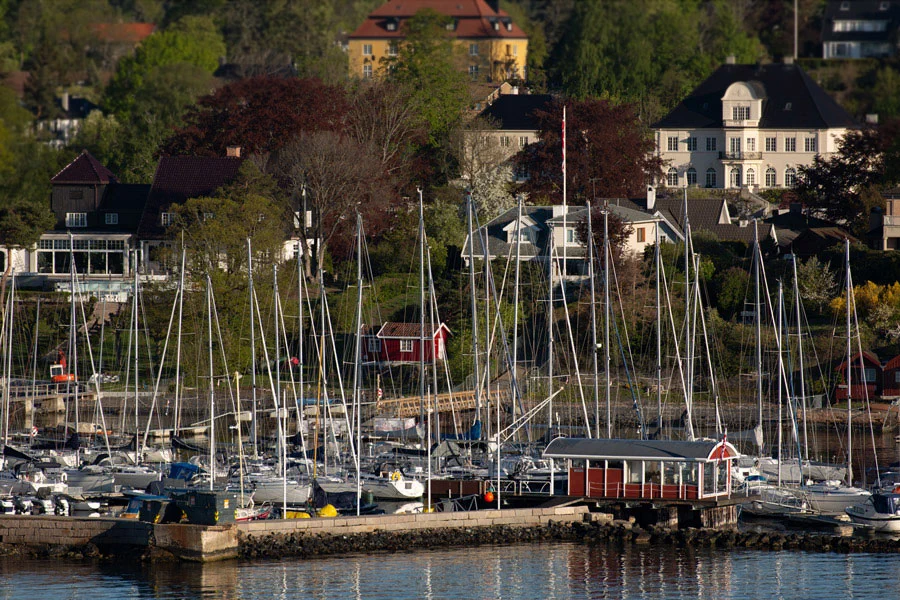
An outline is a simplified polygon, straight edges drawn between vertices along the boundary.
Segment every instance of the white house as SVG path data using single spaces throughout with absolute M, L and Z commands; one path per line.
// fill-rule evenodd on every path
M 658 154 L 667 164 L 661 185 L 669 187 L 694 186 L 712 188 L 747 188 L 752 191 L 769 188 L 790 187 L 795 184 L 800 167 L 811 164 L 817 155 L 827 157 L 836 151 L 840 140 L 848 131 L 860 125 L 799 67 L 791 62 L 756 65 L 737 65 L 732 59 L 713 73 L 667 115 L 653 126 Z

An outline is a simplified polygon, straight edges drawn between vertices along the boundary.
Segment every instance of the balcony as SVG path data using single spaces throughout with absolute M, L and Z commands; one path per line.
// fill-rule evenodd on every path
M 757 151 L 718 151 L 718 158 L 721 160 L 760 160 L 762 157 L 762 153 Z

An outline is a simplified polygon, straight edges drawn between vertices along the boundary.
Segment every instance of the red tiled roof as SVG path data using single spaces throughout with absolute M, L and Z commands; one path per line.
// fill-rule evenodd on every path
M 51 183 L 58 184 L 106 184 L 117 181 L 116 176 L 92 156 L 87 150 L 83 150 L 81 154 L 58 173 L 51 179 Z
M 236 157 L 173 156 L 160 158 L 154 178 L 145 210 L 138 231 L 139 236 L 143 238 L 153 238 L 161 235 L 164 231 L 160 223 L 160 213 L 172 203 L 181 203 L 191 198 L 209 196 L 221 187 L 231 182 L 237 174 L 244 159 Z
M 421 331 L 419 323 L 408 323 L 386 322 L 378 332 L 377 337 L 382 338 L 413 338 L 417 339 L 421 338 Z M 443 323 L 435 326 L 430 335 L 432 338 L 436 336 L 438 331 L 443 328 L 449 330 Z M 426 324 L 427 329 L 430 324 Z
M 142 41 L 154 32 L 156 26 L 152 23 L 96 23 L 91 26 L 91 29 L 98 39 L 107 42 L 129 43 L 136 44 Z
M 482 38 L 489 37 L 519 39 L 528 37 L 523 30 L 510 20 L 509 14 L 502 10 L 495 11 L 483 0 L 390 0 L 369 14 L 366 20 L 349 38 L 404 38 L 402 22 L 414 16 L 418 11 L 429 8 L 439 13 L 450 16 L 457 20 L 454 36 L 458 38 Z M 393 19 L 400 21 L 396 29 L 390 32 L 386 26 L 387 22 Z M 499 26 L 496 30 L 493 23 L 499 20 Z M 511 22 L 511 27 L 507 30 L 506 21 Z

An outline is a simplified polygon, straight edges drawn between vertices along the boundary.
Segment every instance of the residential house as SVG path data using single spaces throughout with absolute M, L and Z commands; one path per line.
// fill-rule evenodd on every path
M 37 131 L 45 131 L 49 134 L 50 138 L 47 142 L 50 146 L 58 149 L 69 145 L 74 139 L 79 130 L 84 119 L 95 111 L 99 111 L 100 107 L 86 98 L 72 96 L 67 92 L 63 92 L 58 100 L 60 113 L 56 118 L 37 121 L 36 125 Z
M 519 256 L 520 262 L 536 262 L 547 266 L 552 251 L 555 266 L 554 275 L 558 277 L 563 273 L 569 278 L 580 278 L 587 274 L 587 249 L 576 233 L 587 216 L 587 208 L 582 206 L 556 206 L 526 206 L 522 208 L 522 217 L 518 219 L 518 208 L 509 209 L 477 230 L 474 245 L 468 237 L 463 246 L 462 256 L 468 266 L 470 259 L 484 260 L 485 255 L 492 260 Z M 661 240 L 673 239 L 679 234 L 662 217 L 619 205 L 612 200 L 607 204 L 611 214 L 631 225 L 632 231 L 624 243 L 624 252 L 638 255 L 655 242 L 656 228 L 660 228 Z M 593 223 L 593 227 L 603 227 L 602 222 Z
M 881 397 L 884 399 L 896 399 L 900 398 L 900 355 L 894 357 L 884 365 L 882 373 L 882 388 Z
M 75 270 L 86 289 L 112 293 L 122 291 L 121 282 L 128 277 L 131 269 L 130 254 L 135 247 L 135 232 L 144 209 L 150 186 L 138 184 L 123 184 L 86 150 L 51 179 L 52 187 L 50 206 L 56 218 L 54 229 L 42 235 L 35 249 L 27 253 L 24 271 L 38 276 L 38 280 L 42 285 L 68 289 L 72 258 L 74 257 Z
M 363 24 L 348 37 L 349 70 L 352 77 L 373 78 L 384 68 L 383 60 L 396 55 L 403 40 L 406 22 L 421 10 L 430 9 L 453 18 L 447 28 L 455 41 L 459 57 L 459 68 L 465 71 L 473 81 L 487 81 L 496 82 L 512 79 L 524 79 L 526 75 L 525 66 L 527 62 L 528 40 L 524 32 L 499 5 L 499 0 L 389 0 L 370 13 Z
M 225 157 L 185 156 L 173 156 L 160 158 L 149 192 L 145 208 L 137 229 L 142 255 L 144 273 L 150 275 L 164 275 L 167 271 L 166 265 L 161 262 L 158 250 L 165 242 L 166 228 L 173 222 L 174 214 L 170 209 L 172 205 L 184 203 L 188 199 L 212 195 L 217 189 L 232 181 L 237 175 L 243 160 L 239 147 L 230 147 Z
M 880 250 L 895 250 L 900 249 L 900 188 L 893 188 L 882 192 L 885 202 L 885 209 L 873 211 L 870 217 L 870 227 L 869 238 L 873 247 Z
M 874 398 L 881 395 L 882 390 L 883 368 L 876 355 L 868 350 L 852 355 L 850 362 L 851 366 L 850 373 L 851 398 L 855 400 L 862 400 L 868 398 Z M 841 378 L 841 382 L 836 387 L 834 395 L 835 401 L 847 400 L 847 359 L 838 364 L 837 370 Z
M 900 28 L 900 0 L 829 0 L 826 4 L 822 20 L 822 59 L 833 59 L 883 58 L 897 55 L 897 33 Z
M 838 142 L 848 130 L 858 128 L 859 124 L 800 68 L 789 59 L 780 64 L 738 65 L 731 58 L 697 87 L 666 116 L 653 125 L 658 156 L 668 164 L 662 186 L 676 188 L 684 186 L 733 189 L 746 188 L 752 191 L 771 188 L 792 187 L 796 182 L 800 167 L 810 165 L 816 156 L 827 158 L 837 151 Z
M 484 163 L 498 165 L 508 161 L 530 144 L 538 140 L 540 133 L 536 116 L 536 111 L 547 110 L 553 101 L 552 95 L 519 93 L 519 88 L 513 86 L 508 93 L 500 94 L 483 110 L 478 114 L 479 118 L 491 127 L 484 129 L 474 129 L 468 132 L 469 136 L 465 149 L 465 164 L 469 164 L 472 170 L 477 171 Z M 516 172 L 516 179 L 523 179 L 528 174 Z
M 375 334 L 370 333 L 375 329 L 364 325 L 361 354 L 364 362 L 400 364 L 405 363 L 417 364 L 421 361 L 422 328 L 418 323 L 385 322 Z M 426 324 L 426 345 L 424 351 L 424 360 L 429 363 L 435 358 L 439 360 L 446 360 L 446 342 L 451 332 L 445 324 L 441 323 L 435 326 Z

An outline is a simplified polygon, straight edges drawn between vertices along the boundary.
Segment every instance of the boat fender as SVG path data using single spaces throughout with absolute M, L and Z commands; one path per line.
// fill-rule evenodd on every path
M 62 482 L 67 482 L 67 473 L 63 472 L 62 473 L 60 478 Z
M 391 481 L 400 481 L 402 476 L 400 472 L 401 471 L 396 471 L 392 472 L 390 477 Z

